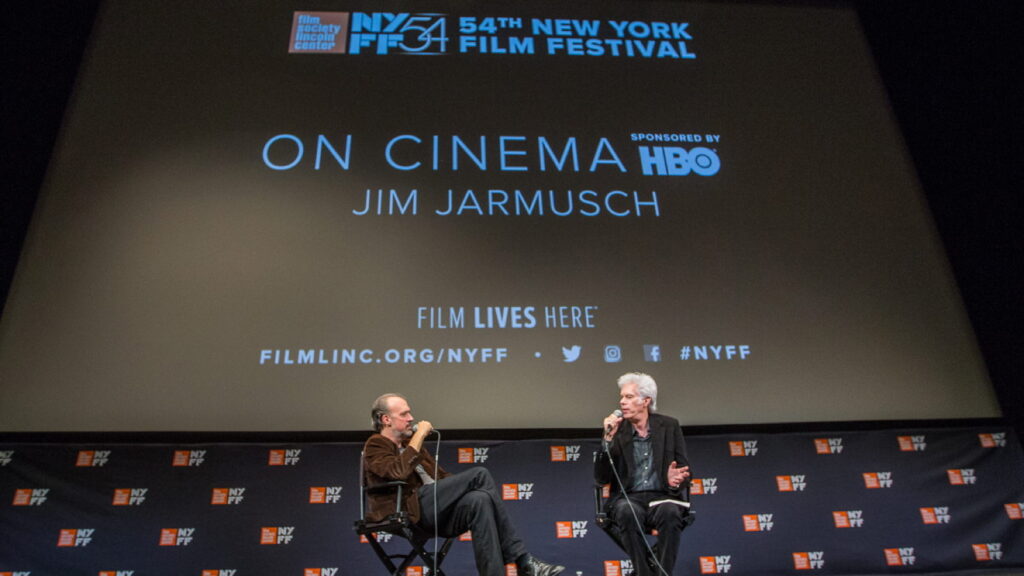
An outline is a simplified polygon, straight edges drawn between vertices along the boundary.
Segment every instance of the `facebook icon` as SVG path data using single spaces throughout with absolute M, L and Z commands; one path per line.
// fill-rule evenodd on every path
M 644 355 L 645 361 L 650 362 L 660 362 L 661 358 L 660 345 L 644 345 Z

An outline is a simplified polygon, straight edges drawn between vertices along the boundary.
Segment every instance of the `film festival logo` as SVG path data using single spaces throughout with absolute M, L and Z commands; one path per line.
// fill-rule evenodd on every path
M 466 464 L 483 463 L 487 461 L 489 456 L 488 454 L 489 448 L 485 447 L 480 448 L 458 448 L 458 455 L 457 462 L 460 464 Z
M 806 488 L 806 475 L 795 475 L 787 476 L 783 475 L 781 476 L 776 476 L 777 487 L 779 492 L 803 492 Z
M 927 447 L 926 438 L 924 435 L 917 435 L 913 436 L 899 436 L 897 439 L 900 451 L 907 452 L 921 452 L 925 451 Z
M 983 433 L 978 435 L 981 447 L 986 448 L 998 448 L 1005 447 L 1007 442 L 1006 433 Z
M 42 506 L 47 500 L 49 489 L 16 489 L 12 504 L 14 506 Z
M 735 457 L 739 457 L 756 456 L 758 452 L 758 441 L 754 440 L 749 441 L 730 441 L 729 446 L 730 456 Z
M 792 555 L 795 570 L 816 570 L 823 569 L 825 565 L 824 551 L 814 551 L 812 552 L 794 552 Z
M 57 545 L 59 547 L 86 547 L 91 543 L 95 534 L 95 529 L 91 528 L 82 528 L 78 529 L 60 529 Z
M 606 560 L 604 563 L 604 576 L 633 576 L 634 570 L 631 560 Z
M 392 539 L 393 535 L 387 532 L 381 531 L 370 533 L 378 543 L 387 543 Z M 360 535 L 360 543 L 368 545 L 369 541 L 365 535 Z
M 415 54 L 445 54 L 448 40 L 445 15 L 429 13 L 390 13 L 386 12 L 364 13 L 298 11 L 294 13 L 288 52 L 292 54 L 369 54 L 385 55 L 394 53 Z
M 148 488 L 120 488 L 114 490 L 112 506 L 140 506 L 145 502 L 148 491 Z
M 556 537 L 559 539 L 580 539 L 586 537 L 588 530 L 587 526 L 589 521 L 558 521 L 555 523 L 556 527 Z
M 886 471 L 888 472 L 880 472 L 864 473 L 863 477 L 866 489 L 887 489 L 893 487 L 893 479 L 892 472 Z
M 135 572 L 134 570 L 115 570 L 113 571 L 105 570 L 98 572 L 99 576 L 134 576 Z
M 235 569 L 207 569 L 202 571 L 200 576 L 236 576 L 239 570 Z
M 949 507 L 931 507 L 929 508 L 920 508 L 920 512 L 922 519 L 922 523 L 926 525 L 949 524 L 951 519 Z
M 165 528 L 161 530 L 159 542 L 159 546 L 189 546 L 193 542 L 195 535 L 195 528 Z
M 773 514 L 754 514 L 750 515 L 743 515 L 742 518 L 745 532 L 767 532 L 772 530 L 774 526 Z
M 269 450 L 268 465 L 271 466 L 294 466 L 298 464 L 300 460 L 302 449 L 288 449 L 284 450 L 278 449 Z
M 842 438 L 822 438 L 813 440 L 817 454 L 822 455 L 837 454 L 841 454 L 843 450 Z
M 175 467 L 197 467 L 202 465 L 205 459 L 206 450 L 178 450 L 173 453 L 172 466 Z
M 861 510 L 850 510 L 846 511 L 833 511 L 833 520 L 836 528 L 860 528 L 864 526 L 863 511 Z
M 502 500 L 527 500 L 531 499 L 534 493 L 534 483 L 522 483 L 514 484 L 502 484 Z
M 14 451 L 0 451 L 0 467 L 3 467 L 9 465 L 13 459 Z
M 700 479 L 692 479 L 691 484 L 691 495 L 712 495 L 716 494 L 718 486 L 717 485 L 717 478 L 702 478 Z
M 0 571 L 0 576 L 31 576 L 31 571 Z
M 1009 503 L 1004 505 L 1004 508 L 1009 519 L 1014 520 L 1019 520 L 1024 519 L 1024 503 Z
M 946 472 L 951 485 L 975 485 L 977 480 L 974 469 L 951 469 Z
M 731 562 L 731 555 L 720 555 L 718 556 L 701 556 L 699 559 L 701 574 L 725 574 L 729 573 L 732 567 Z
M 565 446 L 550 446 L 550 458 L 551 462 L 575 462 L 579 461 L 581 452 L 581 445 L 569 445 Z
M 303 576 L 338 576 L 339 572 L 339 567 L 324 567 L 322 568 L 308 568 L 304 569 Z
M 321 487 L 310 487 L 309 500 L 309 504 L 336 504 L 340 501 L 342 490 L 342 486 L 325 486 Z
M 1001 543 L 988 543 L 984 544 L 973 544 L 972 547 L 976 561 L 983 562 L 1001 560 L 1003 555 Z
M 111 455 L 111 451 L 83 451 L 78 451 L 78 454 L 75 466 L 78 467 L 102 467 L 107 464 Z
M 294 526 L 280 526 L 278 527 L 261 527 L 260 545 L 287 545 L 291 543 L 294 537 Z
M 236 487 L 232 488 L 213 488 L 210 505 L 240 505 L 243 501 L 246 488 L 242 487 Z
M 915 552 L 913 547 L 902 547 L 900 548 L 891 548 L 883 549 L 887 566 L 913 566 L 916 561 Z

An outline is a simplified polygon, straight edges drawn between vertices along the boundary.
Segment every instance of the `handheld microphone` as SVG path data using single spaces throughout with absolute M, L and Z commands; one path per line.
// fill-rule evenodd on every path
M 414 433 L 418 431 L 419 427 L 419 423 L 414 423 L 411 429 Z M 439 430 L 435 427 L 431 427 L 431 432 L 436 432 Z
M 621 419 L 623 414 L 621 410 L 617 409 L 611 414 L 617 418 Z M 611 425 L 607 425 L 605 429 L 606 434 L 611 431 Z

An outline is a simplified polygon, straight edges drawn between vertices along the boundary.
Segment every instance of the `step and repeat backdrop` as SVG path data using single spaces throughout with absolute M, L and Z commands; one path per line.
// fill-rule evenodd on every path
M 8 444 L 0 445 L 0 574 L 31 576 L 363 576 L 387 572 L 352 529 L 360 513 L 358 474 L 361 443 L 235 444 Z M 675 574 L 825 575 L 926 574 L 1004 574 L 1024 569 L 1024 464 L 1018 438 L 1008 429 L 993 427 L 692 436 L 687 443 L 693 472 L 692 505 L 696 520 L 684 533 Z M 599 440 L 440 441 L 440 461 L 451 473 L 481 465 L 492 471 L 521 536 L 536 556 L 565 565 L 569 576 L 629 576 L 633 569 L 627 556 L 595 525 L 592 462 Z M 442 569 L 454 576 L 475 573 L 469 533 L 456 542 Z M 403 551 L 404 541 L 384 533 L 376 535 L 390 551 Z M 419 561 L 408 569 L 408 576 L 430 573 Z
M 617 375 L 641 368 L 662 384 L 661 408 L 691 425 L 999 417 L 999 408 L 853 8 L 834 2 L 751 2 L 359 0 L 109 0 L 103 3 L 0 324 L 0 431 L 332 431 L 363 420 L 373 398 L 391 388 L 407 394 L 423 414 L 447 414 L 446 429 L 591 428 L 614 407 Z

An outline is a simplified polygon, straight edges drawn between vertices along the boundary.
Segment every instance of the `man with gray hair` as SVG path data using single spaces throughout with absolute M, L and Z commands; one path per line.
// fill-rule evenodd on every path
M 505 564 L 516 563 L 518 576 L 555 576 L 564 570 L 563 566 L 544 563 L 528 553 L 522 540 L 518 537 L 492 476 L 486 468 L 474 467 L 454 475 L 441 468 L 422 444 L 433 429 L 430 422 L 422 420 L 415 425 L 408 402 L 402 395 L 390 393 L 378 396 L 371 409 L 372 422 L 375 432 L 364 445 L 364 481 L 367 487 L 398 480 L 407 482 L 411 489 L 404 491 L 402 506 L 412 521 L 428 532 L 436 531 L 445 537 L 456 536 L 471 530 L 476 567 L 480 576 L 505 576 Z M 368 498 L 368 520 L 377 521 L 396 511 L 394 495 L 372 493 Z
M 689 503 L 685 500 L 690 476 L 684 438 L 678 421 L 671 417 L 656 413 L 657 385 L 649 375 L 641 373 L 628 373 L 619 378 L 619 410 L 605 418 L 603 446 L 595 461 L 595 480 L 600 484 L 611 484 L 611 495 L 605 507 L 612 524 L 609 529 L 630 555 L 637 576 L 671 575 L 676 559 L 681 532 L 685 529 Z M 647 547 L 644 532 L 657 530 L 656 554 L 652 556 L 653 566 L 648 564 Z

